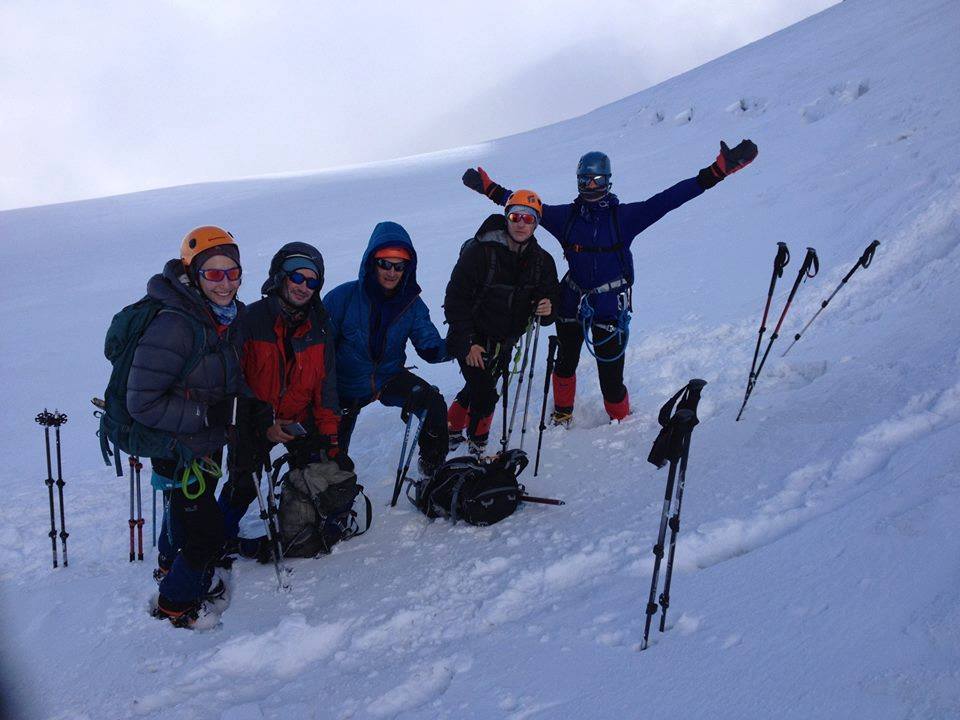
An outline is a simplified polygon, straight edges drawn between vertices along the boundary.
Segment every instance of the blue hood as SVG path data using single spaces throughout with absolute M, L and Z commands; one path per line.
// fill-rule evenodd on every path
M 403 279 L 399 287 L 400 294 L 405 296 L 409 293 L 420 294 L 420 289 L 416 281 L 417 255 L 409 235 L 405 229 L 397 223 L 390 221 L 383 221 L 376 225 L 369 240 L 367 248 L 362 257 L 358 275 L 362 288 L 364 284 L 364 280 L 371 265 L 371 258 L 376 251 L 385 247 L 403 247 L 407 249 L 412 259 L 409 268 L 405 271 Z

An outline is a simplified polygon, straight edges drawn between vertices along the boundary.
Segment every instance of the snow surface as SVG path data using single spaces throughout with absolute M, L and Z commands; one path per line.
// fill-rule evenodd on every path
M 960 175 L 957 62 L 960 57 L 960 4 L 952 0 L 850 0 L 686 74 L 577 119 L 478 146 L 338 171 L 181 187 L 91 201 L 0 213 L 5 408 L 0 447 L 0 583 L 3 609 L 4 681 L 21 703 L 11 716 L 55 718 L 638 718 L 960 718 L 960 323 Z M 386 508 L 401 435 L 397 414 L 375 406 L 362 413 L 352 452 L 376 507 L 372 531 L 320 559 L 294 561 L 290 594 L 277 593 L 272 568 L 241 561 L 232 573 L 233 600 L 218 629 L 180 632 L 147 616 L 151 563 L 127 563 L 127 486 L 99 458 L 89 400 L 107 381 L 100 343 L 113 311 L 136 298 L 190 227 L 213 222 L 232 228 L 242 246 L 247 278 L 240 297 L 253 301 L 272 252 L 285 240 L 315 241 L 327 257 L 327 289 L 353 276 L 373 224 L 388 217 L 408 227 L 419 250 L 425 298 L 439 320 L 442 291 L 461 242 L 496 208 L 458 182 L 464 167 L 481 163 L 505 186 L 532 186 L 553 203 L 573 198 L 575 161 L 584 150 L 601 148 L 613 157 L 616 190 L 625 201 L 647 197 L 709 163 L 721 138 L 731 142 L 752 137 L 761 148 L 757 163 L 648 229 L 634 245 L 638 277 L 626 376 L 635 413 L 621 425 L 606 424 L 594 369 L 584 354 L 575 428 L 546 432 L 541 477 L 523 476 L 531 493 L 564 497 L 564 508 L 530 505 L 497 526 L 482 529 L 429 521 L 409 507 Z M 708 380 L 693 441 L 667 631 L 638 653 L 665 477 L 645 461 L 663 399 L 696 375 Z M 802 287 L 742 421 L 735 424 L 777 240 L 789 242 L 794 255 L 773 305 L 782 303 L 807 244 L 817 247 L 824 270 Z M 71 567 L 51 571 L 41 434 L 32 417 L 45 406 L 69 412 L 63 442 Z M 779 353 L 874 237 L 882 241 L 872 267 L 858 272 L 785 359 Z M 460 387 L 455 366 L 419 367 L 450 397 Z

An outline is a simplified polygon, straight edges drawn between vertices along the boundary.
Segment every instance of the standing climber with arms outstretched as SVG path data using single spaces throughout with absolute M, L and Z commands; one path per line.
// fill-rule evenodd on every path
M 721 141 L 721 150 L 715 161 L 693 177 L 682 181 L 644 201 L 623 204 L 611 191 L 611 162 L 606 154 L 596 151 L 588 152 L 580 158 L 577 168 L 578 197 L 571 203 L 560 205 L 543 205 L 541 223 L 561 244 L 569 268 L 562 280 L 557 322 L 559 346 L 553 381 L 554 400 L 553 423 L 567 425 L 572 420 L 576 386 L 576 370 L 584 342 L 596 359 L 604 407 L 611 420 L 620 420 L 630 413 L 629 394 L 623 382 L 624 354 L 626 348 L 634 269 L 631 245 L 637 235 L 667 214 L 752 162 L 757 155 L 757 146 L 748 139 L 731 149 Z M 493 181 L 482 168 L 470 168 L 463 175 L 463 184 L 503 206 L 513 193 Z

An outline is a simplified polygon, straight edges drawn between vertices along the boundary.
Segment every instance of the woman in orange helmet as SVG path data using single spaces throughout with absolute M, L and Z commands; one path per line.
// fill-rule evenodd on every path
M 211 601 L 224 592 L 223 582 L 214 579 L 212 562 L 219 556 L 223 543 L 223 521 L 215 495 L 228 426 L 234 418 L 235 399 L 244 389 L 240 367 L 240 339 L 235 320 L 242 305 L 236 298 L 242 276 L 239 249 L 231 233 L 217 227 L 207 226 L 194 229 L 182 241 L 180 257 L 167 262 L 162 272 L 149 280 L 146 294 L 164 306 L 145 330 L 137 345 L 127 383 L 127 407 L 133 419 L 148 427 L 168 433 L 200 460 L 188 474 L 176 459 L 151 458 L 155 486 L 163 488 L 165 512 L 159 540 L 159 567 L 154 576 L 161 582 L 154 615 L 181 627 L 193 627 L 199 622 L 215 622 Z

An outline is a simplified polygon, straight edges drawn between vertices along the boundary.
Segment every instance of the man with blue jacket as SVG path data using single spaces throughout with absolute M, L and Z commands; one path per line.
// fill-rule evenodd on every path
M 731 149 L 721 141 L 721 150 L 715 161 L 696 176 L 682 181 L 644 201 L 623 204 L 611 191 L 611 162 L 604 153 L 593 151 L 582 156 L 577 166 L 578 196 L 572 204 L 544 205 L 540 224 L 560 242 L 569 268 L 562 280 L 557 322 L 558 352 L 553 379 L 554 404 L 553 423 L 567 426 L 572 419 L 576 385 L 576 370 L 584 341 L 596 359 L 605 409 L 611 420 L 620 420 L 630 413 L 629 394 L 622 380 L 634 273 L 631 245 L 636 236 L 667 214 L 747 165 L 758 155 L 757 146 L 748 139 Z M 511 191 L 492 181 L 483 168 L 469 169 L 463 175 L 463 184 L 502 205 L 510 198 Z
M 448 361 L 445 343 L 430 318 L 429 311 L 420 296 L 421 290 L 416 281 L 417 255 L 408 233 L 397 223 L 386 221 L 375 226 L 361 262 L 358 280 L 345 283 L 332 290 L 322 299 L 329 316 L 336 353 L 337 382 L 340 404 L 344 411 L 339 430 L 339 446 L 346 453 L 358 414 L 364 406 L 376 400 L 387 406 L 401 408 L 423 419 L 423 428 L 419 437 L 421 475 L 428 476 L 445 460 L 448 444 L 445 400 L 437 390 L 423 379 L 405 369 L 407 340 L 411 340 L 418 355 L 430 364 Z

